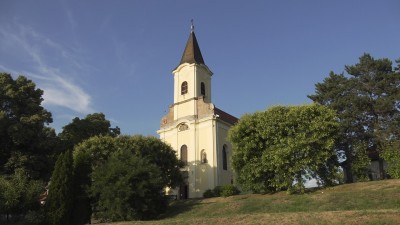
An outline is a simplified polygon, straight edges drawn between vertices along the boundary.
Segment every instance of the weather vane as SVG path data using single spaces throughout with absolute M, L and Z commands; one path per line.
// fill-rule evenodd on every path
M 195 20 L 191 19 L 191 32 L 194 32 L 194 25 L 193 21 Z

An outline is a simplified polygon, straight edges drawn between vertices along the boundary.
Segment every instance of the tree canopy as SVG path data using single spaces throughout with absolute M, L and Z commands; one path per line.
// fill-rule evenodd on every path
M 301 106 L 278 106 L 272 107 L 263 112 L 244 115 L 237 124 L 230 129 L 229 138 L 233 145 L 233 151 L 232 162 L 237 174 L 237 180 L 243 189 L 258 192 L 272 192 L 282 190 L 303 191 L 306 180 L 315 178 L 323 185 L 331 185 L 336 181 L 337 163 L 337 157 L 333 150 L 338 126 L 335 112 L 322 105 L 314 104 Z
M 307 96 L 314 101 L 327 106 L 336 111 L 339 117 L 340 123 L 339 141 L 336 146 L 336 150 L 341 157 L 340 157 L 347 172 L 347 182 L 353 182 L 352 175 L 356 175 L 359 179 L 367 177 L 367 169 L 371 159 L 376 160 L 386 156 L 387 161 L 400 154 L 389 150 L 399 141 L 400 115 L 400 74 L 398 68 L 393 68 L 390 60 L 386 58 L 380 59 L 374 59 L 370 54 L 364 54 L 355 65 L 345 66 L 345 70 L 347 74 L 336 74 L 332 71 L 326 79 L 321 83 L 316 83 L 316 94 Z M 379 178 L 384 178 L 382 162 L 380 160 L 381 173 Z
M 56 136 L 54 129 L 45 126 L 52 122 L 52 114 L 41 106 L 43 91 L 37 88 L 35 84 L 24 76 L 20 76 L 14 80 L 9 73 L 0 73 L 0 173 L 13 174 L 15 170 L 21 168 L 30 175 L 28 177 L 36 178 L 48 176 L 51 170 L 51 154 L 54 149 Z
M 93 198 L 97 200 L 95 204 L 96 210 L 96 216 L 105 220 L 117 221 L 124 220 L 138 220 L 155 218 L 167 208 L 166 200 L 164 191 L 165 183 L 163 183 L 160 169 L 156 165 L 145 158 L 132 154 L 132 152 L 126 149 L 119 150 L 121 151 L 112 152 L 109 158 L 93 172 L 91 176 L 93 181 L 90 187 L 90 191 Z
M 76 146 L 74 150 L 74 165 L 76 188 L 76 196 L 84 197 L 88 195 L 87 189 L 93 186 L 91 193 L 99 198 L 92 198 L 93 204 L 103 210 L 98 215 L 104 219 L 117 220 L 128 218 L 147 218 L 155 215 L 153 206 L 145 206 L 149 210 L 141 209 L 142 211 L 136 209 L 135 213 L 139 213 L 136 217 L 132 214 L 121 216 L 114 215 L 116 207 L 122 207 L 126 204 L 132 207 L 131 202 L 126 202 L 125 199 L 114 203 L 119 205 L 110 205 L 106 203 L 115 187 L 103 186 L 108 185 L 114 186 L 117 181 L 129 186 L 119 188 L 130 191 L 125 194 L 130 195 L 129 199 L 135 198 L 138 204 L 134 207 L 141 207 L 148 204 L 156 199 L 161 201 L 163 193 L 158 188 L 160 184 L 163 187 L 175 187 L 181 184 L 182 180 L 180 169 L 183 165 L 177 158 L 175 152 L 171 147 L 155 137 L 147 137 L 139 136 L 120 136 L 116 137 L 106 136 L 96 136 L 84 141 Z M 142 185 L 139 189 L 138 183 L 132 181 L 143 176 L 147 173 L 151 180 L 144 179 Z M 112 216 L 104 211 L 108 206 L 114 208 L 110 212 Z M 124 163 L 132 165 L 132 169 L 128 169 Z M 120 193 L 116 192 L 112 197 L 118 197 Z M 99 181 L 93 184 L 94 177 Z M 148 200 L 139 200 L 139 196 Z M 117 179 L 118 173 L 122 176 Z M 112 181 L 107 179 L 112 179 L 112 177 L 116 178 Z M 104 175 L 104 179 L 98 179 Z M 154 189 L 150 193 L 148 189 Z M 139 169 L 143 166 L 143 170 Z M 109 158 L 114 155 L 112 159 Z
M 21 169 L 17 169 L 13 175 L 6 175 L 0 176 L 0 215 L 18 215 L 23 215 L 30 210 L 38 210 L 40 206 L 38 201 L 38 197 L 43 190 L 43 183 L 39 181 L 35 180 L 31 180 L 27 177 L 26 172 Z
M 72 120 L 72 122 L 65 126 L 64 126 L 62 131 L 59 135 L 63 145 L 63 148 L 66 149 L 72 150 L 75 145 L 94 136 L 101 135 L 108 135 L 114 137 L 118 136 L 120 134 L 120 130 L 118 127 L 112 128 L 111 127 L 110 121 L 106 119 L 104 113 L 94 113 L 92 114 L 88 114 L 85 118 L 81 119 L 77 117 Z

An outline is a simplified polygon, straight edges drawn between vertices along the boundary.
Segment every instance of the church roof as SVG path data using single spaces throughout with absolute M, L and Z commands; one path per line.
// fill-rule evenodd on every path
M 239 119 L 234 116 L 230 115 L 232 114 L 227 113 L 224 111 L 218 108 L 215 108 L 214 110 L 215 114 L 219 115 L 219 118 L 224 121 L 228 123 L 233 125 L 237 123 Z
M 180 64 L 186 63 L 190 63 L 190 64 L 194 63 L 199 64 L 205 64 L 200 50 L 199 45 L 198 43 L 193 29 L 192 29 L 183 54 L 181 59 Z

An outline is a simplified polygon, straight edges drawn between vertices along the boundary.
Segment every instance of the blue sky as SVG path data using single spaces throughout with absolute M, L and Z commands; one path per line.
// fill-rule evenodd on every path
M 173 78 L 171 72 L 180 61 L 190 30 L 190 19 L 194 19 L 196 35 L 206 64 L 213 72 L 213 101 L 216 106 L 238 117 L 244 114 L 266 109 L 270 106 L 281 104 L 287 105 L 309 103 L 308 94 L 314 93 L 314 83 L 322 82 L 332 69 L 336 73 L 344 72 L 344 65 L 355 64 L 365 51 L 376 58 L 388 58 L 393 61 L 400 57 L 400 1 L 395 0 L 331 1 L 312 0 L 298 1 L 195 1 L 191 0 L 163 1 L 113 1 L 91 0 L 80 1 L 44 0 L 28 1 L 0 0 L 0 71 L 11 73 L 14 77 L 21 74 L 33 80 L 44 93 L 44 107 L 53 113 L 54 124 L 49 125 L 59 131 L 75 117 L 84 118 L 88 113 L 103 112 L 114 126 L 119 126 L 124 134 L 156 135 L 160 120 L 173 100 Z

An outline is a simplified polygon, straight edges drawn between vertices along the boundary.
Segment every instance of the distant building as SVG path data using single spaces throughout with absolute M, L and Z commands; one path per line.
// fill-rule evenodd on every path
M 178 66 L 174 69 L 172 73 L 174 77 L 174 103 L 170 105 L 168 114 L 163 117 L 161 121 L 160 128 L 157 132 L 160 136 L 161 140 L 171 145 L 174 150 L 176 150 L 178 156 L 186 165 L 182 172 L 185 177 L 185 184 L 175 190 L 169 190 L 181 199 L 202 197 L 205 190 L 214 188 L 215 186 L 229 184 L 233 183 L 234 175 L 231 166 L 232 145 L 227 141 L 227 135 L 229 128 L 239 120 L 237 118 L 217 108 L 212 102 L 212 84 L 211 79 L 213 74 L 204 62 L 192 25 L 192 29 L 180 62 Z

